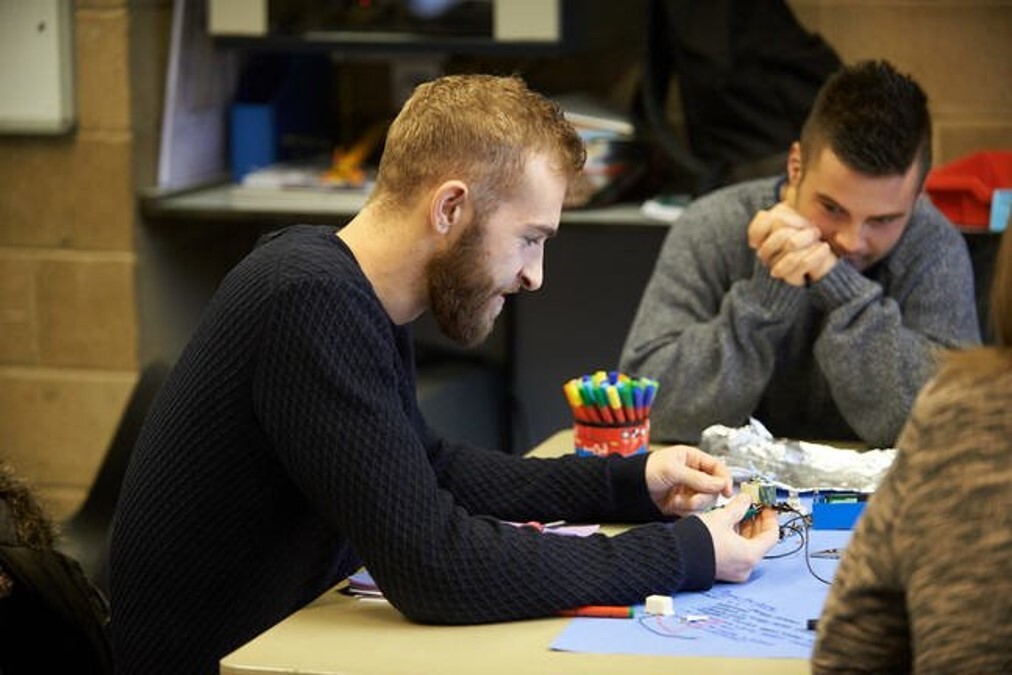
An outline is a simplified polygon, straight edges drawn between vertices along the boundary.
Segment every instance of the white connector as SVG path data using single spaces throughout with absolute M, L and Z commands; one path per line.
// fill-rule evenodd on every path
M 665 595 L 651 595 L 646 598 L 645 605 L 645 613 L 652 615 L 670 616 L 674 614 L 673 597 Z

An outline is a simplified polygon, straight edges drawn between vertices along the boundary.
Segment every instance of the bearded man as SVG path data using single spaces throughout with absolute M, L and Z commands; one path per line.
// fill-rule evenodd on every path
M 732 488 L 724 464 L 695 448 L 680 445 L 633 457 L 532 459 L 450 443 L 429 431 L 417 407 L 410 323 L 430 310 L 444 333 L 462 345 L 476 345 L 488 335 L 509 294 L 541 286 L 544 243 L 557 232 L 566 188 L 583 166 L 584 146 L 558 106 L 528 89 L 518 77 L 448 76 L 418 87 L 390 127 L 374 190 L 361 212 L 345 228 L 295 226 L 269 236 L 226 277 L 153 407 L 131 461 L 115 522 L 111 553 L 112 634 L 118 673 L 217 673 L 220 659 L 365 565 L 392 604 L 410 620 L 451 625 L 541 617 L 578 605 L 640 603 L 647 595 L 710 587 L 714 580 L 743 581 L 778 537 L 773 511 L 739 526 L 749 499 L 695 516 Z M 646 523 L 616 537 L 547 537 L 502 521 L 560 520 Z

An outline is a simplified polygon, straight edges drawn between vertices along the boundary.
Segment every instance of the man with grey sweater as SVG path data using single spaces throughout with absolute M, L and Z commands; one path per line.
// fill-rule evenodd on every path
M 881 448 L 893 445 L 918 391 L 934 372 L 936 351 L 980 344 L 972 268 L 961 233 L 922 195 L 923 181 L 931 166 L 931 122 L 925 94 L 916 82 L 884 61 L 867 61 L 841 69 L 824 84 L 800 135 L 789 151 L 786 177 L 755 180 L 717 190 L 695 201 L 671 227 L 623 349 L 620 366 L 624 372 L 657 378 L 661 383 L 652 411 L 652 439 L 697 442 L 703 429 L 714 424 L 738 426 L 755 416 L 777 437 L 859 441 Z

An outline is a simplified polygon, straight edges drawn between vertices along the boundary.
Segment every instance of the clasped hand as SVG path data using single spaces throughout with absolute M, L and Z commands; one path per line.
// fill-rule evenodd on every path
M 828 273 L 838 259 L 816 225 L 802 216 L 785 202 L 780 202 L 771 209 L 759 211 L 750 223 L 748 230 L 748 242 L 773 276 L 795 286 L 802 287 L 811 282 L 818 281 Z

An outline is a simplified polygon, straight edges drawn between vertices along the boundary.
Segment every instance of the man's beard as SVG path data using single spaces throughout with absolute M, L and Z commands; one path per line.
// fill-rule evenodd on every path
M 484 245 L 485 225 L 481 220 L 475 220 L 450 249 L 435 256 L 427 265 L 428 289 L 430 306 L 436 321 L 443 333 L 453 341 L 467 348 L 476 346 L 486 339 L 493 329 L 495 317 L 489 312 L 490 302 L 499 295 L 495 282 L 486 270 Z

